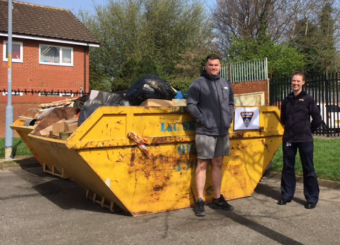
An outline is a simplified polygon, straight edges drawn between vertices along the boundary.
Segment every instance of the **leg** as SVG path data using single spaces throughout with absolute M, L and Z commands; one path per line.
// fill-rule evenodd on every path
M 206 179 L 206 171 L 208 162 L 212 159 L 215 142 L 214 138 L 209 136 L 196 134 L 195 139 L 196 148 L 198 161 L 197 164 L 195 175 L 196 188 L 198 193 L 198 198 L 196 204 L 195 211 L 195 215 L 200 217 L 204 217 L 205 213 L 203 197 Z
M 197 162 L 196 172 L 195 179 L 196 183 L 196 187 L 198 194 L 198 200 L 199 198 L 203 199 L 204 190 L 205 186 L 206 178 L 206 171 L 208 162 L 213 158 L 214 151 L 216 143 L 216 140 L 211 136 L 202 135 L 196 134 L 195 139 L 196 148 L 198 161 Z
M 212 181 L 214 192 L 214 198 L 216 199 L 220 198 L 221 192 L 222 174 L 222 168 L 223 160 L 223 156 L 219 156 L 212 159 Z
M 228 156 L 230 155 L 230 151 L 229 136 L 228 135 L 224 136 L 218 137 L 218 139 L 214 155 L 214 157 L 212 160 L 212 181 L 214 192 L 214 197 L 212 201 L 212 208 L 217 209 L 222 209 L 227 211 L 231 211 L 235 208 L 234 207 L 228 204 L 221 192 L 222 174 L 223 156 Z
M 304 187 L 304 194 L 307 202 L 310 203 L 315 204 L 318 202 L 319 196 L 319 187 L 316 174 L 315 172 L 313 159 L 314 143 L 312 142 L 306 142 L 304 143 L 300 143 L 299 146 L 300 159 L 301 159 L 303 169 Z
M 222 209 L 227 211 L 231 211 L 235 208 L 229 204 L 221 193 L 222 172 L 223 158 L 223 156 L 219 156 L 221 157 L 216 157 L 212 159 L 212 180 L 214 191 L 214 197 L 212 203 L 212 208 L 217 209 Z
M 209 159 L 198 159 L 198 160 L 195 177 L 196 184 L 196 188 L 198 193 L 198 198 L 201 198 L 203 201 L 204 187 L 205 189 L 206 176 L 206 172 L 207 166 Z
M 203 198 L 204 190 L 206 179 L 206 170 L 209 159 L 198 159 L 195 178 L 196 184 L 196 188 L 198 193 L 198 197 L 195 209 L 195 215 L 200 217 L 204 217 L 205 215 L 204 203 Z
M 295 165 L 295 158 L 297 150 L 297 145 L 293 143 L 291 143 L 283 142 L 283 166 L 281 184 L 281 198 L 286 200 L 288 202 L 292 200 L 294 195 L 296 186 Z
M 230 146 L 229 135 L 224 135 L 226 136 L 220 136 L 216 138 L 217 140 L 213 158 L 212 159 L 212 181 L 214 192 L 214 198 L 216 199 L 220 198 L 221 194 L 222 173 L 222 168 L 224 156 L 229 156 L 230 154 Z

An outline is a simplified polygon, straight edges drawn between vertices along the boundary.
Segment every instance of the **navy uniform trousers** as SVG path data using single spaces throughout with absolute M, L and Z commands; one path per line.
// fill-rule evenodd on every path
M 317 203 L 319 198 L 319 187 L 314 167 L 313 157 L 314 147 L 314 142 L 293 143 L 283 142 L 283 152 L 284 164 L 282 172 L 281 187 L 281 197 L 289 202 L 293 199 L 296 187 L 295 164 L 295 158 L 298 148 L 299 150 L 300 158 L 302 163 L 303 171 L 304 188 L 304 192 L 305 198 L 308 203 Z

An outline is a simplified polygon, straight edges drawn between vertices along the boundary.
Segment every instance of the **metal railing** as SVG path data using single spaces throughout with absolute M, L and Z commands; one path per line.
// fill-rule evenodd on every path
M 227 65 L 223 65 L 221 68 L 221 77 L 222 77 L 228 80 L 232 83 L 236 83 L 254 81 L 260 81 L 267 80 L 268 76 L 268 63 L 267 58 L 263 58 L 265 59 L 254 60 L 241 62 L 229 63 Z
M 31 95 L 35 95 L 44 96 L 49 97 L 47 96 L 60 97 L 68 97 L 81 96 L 87 94 L 89 94 L 82 91 L 62 90 L 32 90 L 34 89 L 29 90 L 23 89 L 25 90 L 16 89 L 18 90 L 12 90 L 12 95 L 15 96 L 22 96 L 30 94 Z M 0 93 L 4 96 L 6 96 L 8 95 L 8 91 L 5 89 L 1 90 L 0 89 Z

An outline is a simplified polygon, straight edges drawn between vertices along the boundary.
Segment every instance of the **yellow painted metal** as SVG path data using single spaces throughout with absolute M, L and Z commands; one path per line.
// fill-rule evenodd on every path
M 43 168 L 43 171 L 52 175 L 57 176 L 64 179 L 68 179 L 69 178 L 65 170 L 61 167 L 56 159 L 47 151 L 43 145 L 41 145 L 37 144 L 28 137 L 29 134 L 33 131 L 34 127 L 32 126 L 25 126 L 26 119 L 19 118 L 10 126 L 12 130 L 16 130 L 16 131 L 25 143 L 39 163 Z
M 185 107 L 100 107 L 65 141 L 42 137 L 31 133 L 29 136 L 31 140 L 46 148 L 73 179 L 89 192 L 94 193 L 99 203 L 116 204 L 122 209 L 136 216 L 184 208 L 194 205 L 197 196 L 195 184 L 195 173 L 196 157 L 194 143 L 194 122 Z M 233 199 L 251 196 L 267 167 L 281 143 L 283 129 L 279 121 L 279 110 L 275 107 L 260 107 L 260 130 L 236 131 L 230 130 L 231 156 L 224 159 L 223 172 L 222 194 L 228 199 Z M 148 143 L 147 148 L 152 156 L 148 159 L 132 140 L 128 139 L 127 134 L 132 131 L 146 139 Z M 209 166 L 205 194 L 206 202 L 211 202 L 213 191 L 210 174 L 212 169 Z

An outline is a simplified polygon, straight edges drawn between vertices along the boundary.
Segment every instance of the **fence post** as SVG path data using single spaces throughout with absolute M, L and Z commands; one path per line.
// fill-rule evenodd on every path
M 329 122 L 331 121 L 329 120 L 328 119 L 329 111 L 328 107 L 329 103 L 329 89 L 328 76 L 326 71 L 325 76 L 325 94 L 326 104 L 325 108 L 326 114 L 326 118 L 324 119 L 326 119 L 328 123 L 326 124 L 328 124 L 327 131 L 327 137 L 329 137 L 329 127 L 331 126 Z M 326 64 L 327 66 L 327 63 Z
M 268 79 L 268 60 L 269 59 L 265 58 L 265 66 L 264 71 L 265 75 L 265 79 Z
M 228 62 L 228 79 L 230 83 L 232 83 L 231 78 L 231 64 L 232 63 Z
M 335 83 L 336 87 L 336 108 L 337 108 L 336 112 L 336 116 L 335 120 L 339 121 L 338 122 L 337 127 L 337 136 L 339 136 L 340 127 L 340 123 L 339 120 L 340 122 L 339 113 L 340 113 L 339 108 L 339 92 L 338 77 L 338 73 L 336 73 Z
M 273 96 L 272 88 L 273 90 L 272 81 L 272 77 L 271 79 L 267 79 L 267 81 L 269 81 L 268 85 L 269 84 L 268 92 L 269 91 L 268 97 L 269 99 L 269 105 L 272 106 L 273 106 L 273 99 L 272 94 Z

